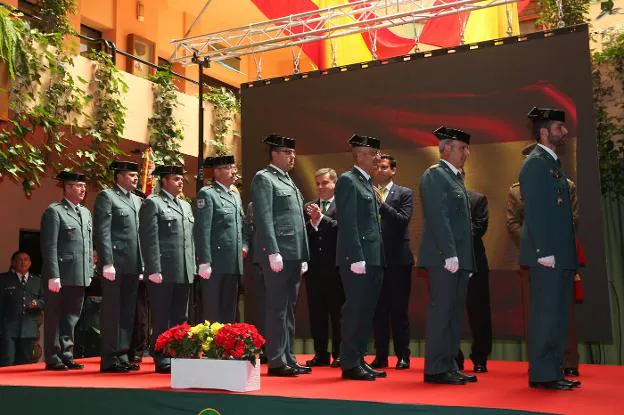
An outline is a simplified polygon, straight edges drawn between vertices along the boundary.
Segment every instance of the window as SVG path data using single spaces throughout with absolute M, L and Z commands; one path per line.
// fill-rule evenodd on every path
M 89 55 L 92 51 L 96 51 L 101 50 L 101 43 L 92 41 L 80 37 L 80 53 L 83 57 Z M 102 38 L 102 32 L 87 26 L 81 24 L 80 30 L 80 34 L 91 39 L 97 40 Z

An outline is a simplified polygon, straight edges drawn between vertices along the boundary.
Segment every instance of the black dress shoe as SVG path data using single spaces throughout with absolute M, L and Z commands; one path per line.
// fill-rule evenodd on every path
M 142 357 L 140 356 L 132 356 L 134 357 L 129 357 L 129 362 L 134 363 L 141 363 L 142 361 Z
M 468 375 L 464 373 L 461 371 L 456 371 L 455 374 L 458 377 L 465 380 L 468 383 L 472 383 L 477 382 L 477 377 L 473 375 Z
M 460 377 L 455 374 L 457 372 L 447 372 L 433 375 L 424 374 L 424 382 L 427 383 L 441 384 L 458 385 L 466 385 L 466 380 Z
M 317 354 L 310 360 L 306 361 L 306 365 L 309 367 L 317 366 L 318 367 L 325 366 L 329 366 L 330 364 L 330 359 L 329 355 L 321 355 Z
M 386 358 L 377 358 L 377 356 L 369 366 L 374 369 L 388 368 L 388 359 Z
M 409 358 L 401 358 L 397 361 L 396 368 L 398 370 L 402 370 L 409 369 L 410 367 L 410 362 Z
M 171 372 L 171 365 L 167 363 L 166 364 L 156 365 L 155 370 L 156 373 L 163 374 L 170 374 Z
M 122 362 L 121 365 L 125 367 L 128 371 L 136 371 L 140 370 L 140 365 L 136 363 L 128 362 Z
M 80 363 L 79 363 L 72 359 L 73 360 L 69 360 L 63 361 L 64 365 L 70 370 L 80 370 L 84 368 L 84 365 Z
M 566 384 L 559 381 L 547 381 L 541 382 L 533 381 L 529 381 L 529 386 L 533 388 L 539 388 L 551 390 L 571 390 L 574 388 L 570 385 Z
M 106 373 L 127 373 L 128 369 L 124 364 L 120 363 L 115 363 L 110 366 L 105 368 L 101 368 L 99 372 Z
M 486 364 L 474 364 L 474 369 L 472 370 L 476 373 L 487 373 L 488 371 Z
M 371 381 L 375 381 L 376 377 L 360 366 L 356 366 L 349 369 L 342 369 L 342 378 L 352 380 Z
M 312 372 L 312 369 L 308 366 L 299 365 L 299 364 L 295 362 L 294 364 L 288 364 L 288 366 L 295 370 L 296 373 L 299 374 L 308 374 Z
M 376 378 L 386 378 L 388 374 L 384 371 L 380 370 L 376 370 L 365 362 L 366 361 L 362 361 L 361 367 L 367 372 L 374 376 Z
M 563 370 L 564 376 L 569 377 L 579 377 L 580 375 L 578 368 L 564 368 Z
M 333 368 L 340 368 L 341 366 L 341 360 L 339 356 L 338 358 L 334 358 L 330 366 Z
M 296 377 L 298 374 L 296 370 L 290 366 L 284 365 L 285 366 L 281 366 L 272 368 L 268 368 L 268 376 L 285 377 Z
M 558 380 L 560 381 L 558 382 L 569 385 L 574 388 L 581 386 L 581 382 L 577 380 L 574 380 L 563 378 Z
M 45 370 L 58 371 L 64 371 L 68 370 L 68 368 L 65 364 L 61 362 L 56 362 L 58 363 L 46 364 L 45 369 Z

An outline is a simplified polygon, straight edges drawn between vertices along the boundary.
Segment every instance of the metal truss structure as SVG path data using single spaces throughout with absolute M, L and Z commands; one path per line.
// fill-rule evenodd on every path
M 408 24 L 424 23 L 429 20 L 439 17 L 473 11 L 485 8 L 511 4 L 519 0 L 439 0 L 433 6 L 431 1 L 417 0 L 359 0 L 340 5 L 274 19 L 204 35 L 194 36 L 172 41 L 175 49 L 171 61 L 188 64 L 206 59 L 213 62 L 285 48 L 354 34 L 367 32 L 371 38 L 373 56 L 376 60 L 376 30 Z M 509 29 L 512 22 L 510 13 L 508 13 Z M 462 24 L 462 34 L 465 20 Z

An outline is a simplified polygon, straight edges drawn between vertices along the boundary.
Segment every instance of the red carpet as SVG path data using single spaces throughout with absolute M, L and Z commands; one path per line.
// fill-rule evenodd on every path
M 422 404 L 512 409 L 542 412 L 585 415 L 590 414 L 621 414 L 620 402 L 624 389 L 619 383 L 624 377 L 624 366 L 580 365 L 582 387 L 574 391 L 554 392 L 530 389 L 527 384 L 527 365 L 523 362 L 511 362 L 495 361 L 487 363 L 490 373 L 479 376 L 479 383 L 462 386 L 432 385 L 423 383 L 423 359 L 412 359 L 412 368 L 406 371 L 388 370 L 388 378 L 370 382 L 344 381 L 340 379 L 340 369 L 315 368 L 313 374 L 301 376 L 295 379 L 287 378 L 262 377 L 262 390 L 249 394 L 301 398 L 313 398 L 412 404 Z M 30 365 L 0 368 L 0 385 L 147 389 L 160 390 L 170 390 L 168 375 L 154 374 L 152 360 L 147 358 L 140 371 L 128 374 L 99 374 L 99 358 L 84 359 L 85 367 L 83 371 L 57 372 L 44 371 L 42 363 Z M 308 357 L 300 356 L 302 362 Z M 266 373 L 265 365 L 262 373 Z

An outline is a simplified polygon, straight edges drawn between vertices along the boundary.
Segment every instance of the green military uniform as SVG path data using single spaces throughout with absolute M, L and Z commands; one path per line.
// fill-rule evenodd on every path
M 44 315 L 44 348 L 45 360 L 48 365 L 56 365 L 73 361 L 74 329 L 79 319 L 83 302 L 85 287 L 89 286 L 93 275 L 92 219 L 89 210 L 79 205 L 72 205 L 67 199 L 53 203 L 44 211 L 41 222 L 42 277 L 45 286 L 49 280 L 60 278 L 61 286 L 60 292 L 55 293 L 44 287 L 44 294 L 46 307 Z M 84 175 L 64 176 L 60 174 L 60 180 L 84 181 Z
M 303 210 L 303 198 L 299 190 L 288 174 L 280 170 L 272 164 L 256 173 L 251 185 L 255 230 L 253 243 L 255 260 L 262 268 L 266 289 L 265 301 L 266 307 L 265 337 L 267 341 L 266 350 L 269 368 L 277 368 L 297 364 L 293 350 L 295 331 L 295 315 L 294 310 L 297 299 L 301 277 L 302 263 L 309 259 L 309 250 Z M 268 259 L 270 254 L 280 254 L 283 260 L 283 269 L 279 272 L 273 272 Z M 282 148 L 289 144 L 294 149 L 294 139 L 282 144 Z M 270 145 L 274 142 L 264 141 Z
M 212 269 L 210 278 L 201 280 L 202 291 L 203 320 L 233 323 L 236 317 L 236 307 L 239 279 L 243 272 L 243 263 L 242 250 L 248 248 L 243 226 L 244 215 L 241 200 L 238 193 L 226 188 L 216 181 L 211 186 L 207 186 L 201 189 L 197 196 L 196 207 L 195 244 L 199 264 L 210 264 Z M 234 164 L 233 156 L 230 162 L 217 162 L 213 159 L 223 159 L 219 157 L 207 159 L 207 163 Z
M 153 352 L 155 343 L 159 335 L 171 327 L 186 322 L 188 318 L 188 303 L 190 290 L 196 268 L 193 236 L 194 218 L 190 204 L 184 200 L 174 197 L 163 190 L 156 194 L 150 195 L 143 203 L 139 212 L 139 232 L 141 252 L 144 260 L 144 274 L 147 279 L 151 274 L 161 273 L 163 282 L 159 284 L 148 281 L 148 288 L 152 321 L 151 349 L 157 368 L 169 366 L 169 359 Z M 182 169 L 175 166 L 161 166 L 155 170 L 154 174 L 183 174 Z
M 29 273 L 25 285 L 15 271 L 0 275 L 0 366 L 7 366 L 17 364 L 32 363 L 35 343 L 38 337 L 41 314 L 44 306 L 43 285 L 40 277 Z M 33 301 L 35 301 L 35 307 L 27 307 Z
M 100 315 L 101 337 L 101 369 L 105 370 L 129 363 L 128 352 L 131 340 L 135 314 L 139 279 L 143 266 L 140 252 L 138 231 L 141 200 L 138 196 L 118 186 L 102 191 L 97 195 L 94 208 L 94 232 L 96 248 L 98 255 L 100 272 L 105 265 L 114 265 L 116 277 L 113 281 L 101 277 L 103 299 Z M 112 162 L 111 167 L 115 170 L 138 171 L 137 163 L 121 162 Z
M 339 268 L 345 295 L 345 300 L 342 310 L 342 343 L 340 347 L 341 366 L 344 372 L 362 365 L 373 326 L 374 315 L 383 280 L 383 269 L 385 265 L 382 242 L 378 200 L 373 189 L 371 178 L 355 166 L 351 170 L 340 175 L 335 188 L 336 217 L 338 224 L 338 230 L 336 252 L 336 264 Z M 365 261 L 365 274 L 356 274 L 351 271 L 351 264 Z M 373 148 L 380 148 L 379 141 L 371 137 L 357 136 L 363 142 L 371 142 Z M 349 143 L 354 143 L 353 138 Z
M 543 148 L 538 145 L 523 163 L 519 178 L 521 193 L 524 204 L 524 219 L 520 247 L 520 264 L 529 268 L 530 280 L 529 350 L 530 370 L 530 380 L 536 382 L 546 382 L 557 381 L 563 377 L 561 367 L 565 345 L 574 274 L 578 267 L 571 197 L 567 178 L 558 161 Z M 538 258 L 545 258 L 553 255 L 555 259 L 555 268 L 545 267 L 538 263 Z M 563 120 L 558 118 L 540 118 L 542 119 Z
M 426 335 L 425 376 L 456 372 L 458 368 L 455 358 L 460 345 L 469 276 L 475 269 L 472 227 L 470 213 L 470 202 L 462 178 L 455 173 L 443 159 L 437 164 L 430 167 L 422 175 L 419 186 L 424 222 L 417 266 L 427 268 L 430 287 L 430 298 L 427 316 Z M 463 141 L 469 143 L 470 136 L 461 130 L 445 129 L 434 132 L 438 138 Z M 459 267 L 457 272 L 453 273 L 444 268 L 446 259 L 458 257 Z

